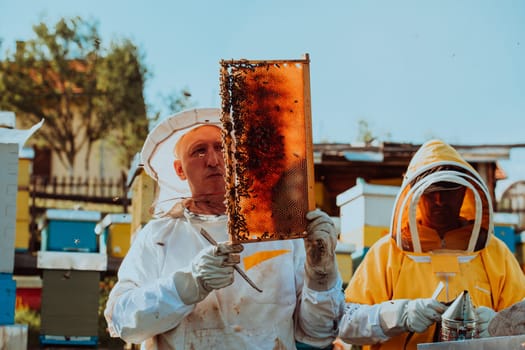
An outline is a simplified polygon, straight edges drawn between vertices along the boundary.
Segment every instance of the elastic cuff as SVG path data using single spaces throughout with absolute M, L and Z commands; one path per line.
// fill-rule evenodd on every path
M 337 281 L 340 277 L 337 267 L 329 269 L 329 272 L 324 272 L 316 270 L 315 268 L 307 265 L 305 265 L 305 279 L 304 284 L 310 289 L 318 291 L 324 291 L 331 290 L 337 285 Z
M 391 338 L 385 334 L 383 328 L 381 327 L 380 316 L 380 304 L 374 304 L 376 305 L 372 305 L 372 311 L 370 314 L 369 320 L 368 320 L 372 330 L 372 334 L 373 334 L 383 342 Z

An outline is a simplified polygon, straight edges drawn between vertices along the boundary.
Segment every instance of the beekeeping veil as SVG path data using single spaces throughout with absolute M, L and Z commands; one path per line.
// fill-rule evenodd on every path
M 421 242 L 423 238 L 419 234 L 418 223 L 419 209 L 418 204 L 421 196 L 437 184 L 447 182 L 452 185 L 452 190 L 459 185 L 466 187 L 466 193 L 461 208 L 460 216 L 472 223 L 472 231 L 468 243 L 467 251 L 472 252 L 487 246 L 490 237 L 484 233 L 493 233 L 493 224 L 492 215 L 493 211 L 491 199 L 488 189 L 478 173 L 454 148 L 440 140 L 431 140 L 423 144 L 414 155 L 409 165 L 399 192 L 395 201 L 391 225 L 391 232 L 399 247 L 404 250 L 412 250 L 418 253 L 422 251 Z M 433 169 L 443 169 L 434 172 Z
M 181 202 L 183 199 L 191 197 L 191 192 L 188 184 L 186 180 L 181 180 L 177 175 L 174 168 L 175 155 L 174 150 L 176 144 L 181 137 L 189 131 L 199 126 L 208 125 L 214 125 L 221 126 L 220 119 L 220 109 L 212 108 L 198 108 L 184 111 L 171 116 L 160 123 L 149 133 L 147 137 L 141 152 L 141 161 L 147 174 L 153 178 L 158 184 L 159 189 L 156 201 L 154 204 L 154 212 L 153 216 L 157 217 L 162 216 L 169 212 L 176 204 Z

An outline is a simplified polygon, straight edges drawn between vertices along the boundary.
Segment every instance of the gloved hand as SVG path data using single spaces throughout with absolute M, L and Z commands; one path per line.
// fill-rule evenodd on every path
M 411 300 L 405 299 L 401 299 L 393 300 L 381 303 L 379 313 L 380 323 L 385 335 L 391 337 L 406 332 L 415 332 L 420 333 L 425 331 L 434 323 L 441 320 L 441 315 L 448 307 L 432 298 L 420 298 Z
M 175 286 L 180 297 L 183 302 L 188 305 L 194 304 L 204 299 L 212 290 L 223 288 L 233 283 L 234 277 L 234 265 L 240 262 L 240 258 L 239 254 L 243 249 L 242 244 L 233 244 L 230 242 L 224 242 L 214 246 L 210 246 L 203 249 L 198 254 L 191 262 L 189 271 L 176 271 L 174 277 Z
M 320 210 L 316 210 L 306 213 L 306 219 L 310 221 L 307 227 L 307 236 L 304 240 L 306 253 L 305 276 L 305 283 L 308 288 L 318 291 L 328 290 L 334 286 L 337 280 L 338 275 L 338 271 L 335 254 L 335 250 L 337 242 L 337 235 L 334 224 L 330 217 L 324 212 Z
M 476 322 L 476 327 L 478 331 L 479 338 L 491 337 L 488 330 L 490 322 L 496 315 L 496 312 L 492 308 L 483 306 L 478 306 L 480 307 L 475 308 Z

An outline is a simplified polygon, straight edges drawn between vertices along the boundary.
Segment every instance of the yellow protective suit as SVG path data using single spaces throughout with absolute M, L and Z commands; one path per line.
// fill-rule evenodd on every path
M 416 153 L 410 163 L 404 180 L 395 202 L 391 226 L 391 234 L 377 241 L 369 250 L 353 276 L 345 292 L 347 306 L 340 328 L 340 337 L 347 342 L 370 344 L 372 349 L 416 349 L 418 343 L 433 342 L 435 324 L 423 333 L 414 333 L 406 344 L 408 332 L 389 338 L 380 329 L 378 318 L 382 308 L 372 307 L 359 309 L 356 304 L 376 305 L 389 300 L 402 299 L 431 298 L 440 281 L 445 286 L 436 299 L 445 303 L 453 301 L 464 289 L 469 292 L 474 306 L 487 306 L 497 311 L 505 308 L 525 298 L 525 277 L 516 259 L 504 243 L 493 234 L 492 205 L 487 189 L 479 175 L 452 147 L 435 139 L 424 144 Z M 462 218 L 463 226 L 445 234 L 443 239 L 432 229 L 421 225 L 418 201 L 424 190 L 439 181 L 454 182 L 467 187 L 460 214 Z M 436 166 L 444 170 L 435 171 Z

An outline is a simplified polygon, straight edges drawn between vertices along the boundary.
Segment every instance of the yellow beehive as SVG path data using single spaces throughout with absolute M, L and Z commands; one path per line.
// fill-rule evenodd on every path
M 336 247 L 336 258 L 339 272 L 340 272 L 344 287 L 348 284 L 353 274 L 353 267 L 352 254 L 354 250 L 353 245 L 347 243 L 343 243 L 339 241 Z
M 131 210 L 132 214 L 131 227 L 131 232 L 135 232 L 138 230 L 151 219 L 151 207 L 153 203 L 156 185 L 155 181 L 141 169 L 135 177 L 132 184 L 132 206 Z
M 29 189 L 31 172 L 34 155 L 34 150 L 27 148 L 23 148 L 19 155 L 18 170 L 18 188 L 16 206 L 17 209 L 16 214 L 16 225 L 15 246 L 15 250 L 24 251 L 28 250 L 30 238 L 30 200 Z
M 316 206 L 317 207 L 327 212 L 331 212 L 333 208 L 332 209 L 333 206 L 330 201 L 330 197 L 328 194 L 325 184 L 319 181 L 316 181 L 314 185 L 315 200 Z
M 25 148 L 21 152 L 19 158 L 19 162 L 18 166 L 19 170 L 18 175 L 18 183 L 19 187 L 27 189 L 29 188 L 31 172 L 34 155 L 34 150 Z
M 131 208 L 131 220 L 130 224 L 131 240 L 132 241 L 135 234 L 137 232 L 152 218 L 152 208 L 157 192 L 157 183 L 145 172 L 141 162 L 140 154 L 136 154 L 132 163 L 128 174 L 127 183 L 128 188 L 131 188 L 132 203 Z
M 17 221 L 21 220 L 28 221 L 30 218 L 30 198 L 29 191 L 26 189 L 22 189 L 19 185 L 17 195 L 17 216 L 16 214 Z
M 109 246 L 108 245 L 109 253 L 111 256 L 123 258 L 127 253 L 129 249 L 131 241 L 130 223 L 117 223 L 108 228 Z
M 123 214 L 108 214 L 98 223 L 96 229 L 95 227 L 96 232 L 104 233 L 106 235 L 107 245 L 107 254 L 113 257 L 123 258 L 128 251 L 131 243 L 131 215 L 122 213 Z
M 16 221 L 15 250 L 20 251 L 27 251 L 29 246 L 30 236 L 30 229 L 29 231 L 30 221 L 26 220 L 17 219 Z

